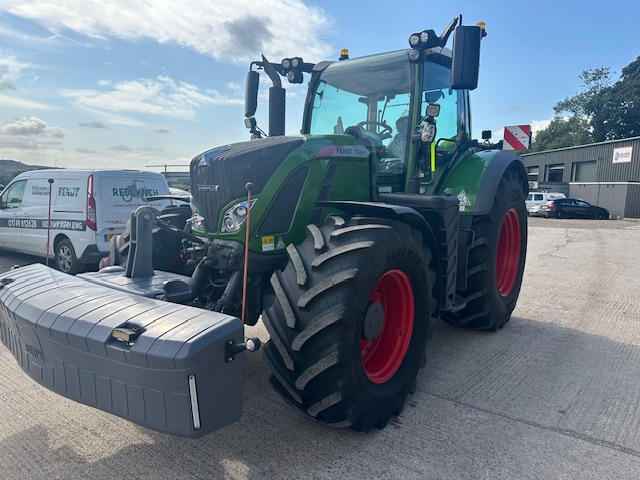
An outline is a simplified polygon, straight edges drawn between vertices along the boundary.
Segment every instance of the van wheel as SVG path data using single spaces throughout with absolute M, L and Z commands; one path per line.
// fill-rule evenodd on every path
M 58 269 L 63 272 L 72 275 L 78 272 L 79 265 L 77 259 L 74 249 L 71 243 L 67 238 L 58 243 L 55 249 L 55 258 Z

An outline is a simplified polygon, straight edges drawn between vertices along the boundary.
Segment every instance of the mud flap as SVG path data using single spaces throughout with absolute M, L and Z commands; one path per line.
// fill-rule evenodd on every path
M 225 354 L 227 342 L 243 342 L 243 328 L 240 320 L 223 314 L 165 302 L 111 289 L 37 264 L 0 274 L 0 336 L 3 343 L 13 354 L 21 368 L 34 380 L 47 388 L 68 398 L 119 416 L 153 430 L 185 437 L 197 438 L 238 420 L 242 414 L 244 353 L 230 359 Z

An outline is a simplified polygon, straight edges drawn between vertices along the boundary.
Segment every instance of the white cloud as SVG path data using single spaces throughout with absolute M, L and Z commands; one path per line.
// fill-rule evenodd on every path
M 541 130 L 542 130 L 546 129 L 549 125 L 551 123 L 552 119 L 547 119 L 549 120 L 534 120 L 531 122 L 532 130 L 532 135 L 534 138 L 536 134 Z
M 14 56 L 9 54 L 0 49 L 0 91 L 5 90 L 16 90 L 15 83 L 14 85 L 15 80 L 21 76 L 21 71 L 28 65 L 18 62 Z
M 117 145 L 109 148 L 110 152 L 111 151 L 129 152 L 133 150 L 131 147 L 123 145 Z
M 27 109 L 46 110 L 50 110 L 53 108 L 51 106 L 41 103 L 21 98 L 16 96 L 4 94 L 0 94 L 0 108 L 20 108 Z
M 9 149 L 13 149 L 18 151 L 23 150 L 34 150 L 38 149 L 38 142 L 31 138 L 19 137 L 6 137 L 0 136 L 0 146 L 3 150 L 3 157 L 10 158 L 12 157 L 10 152 L 6 151 Z
M 91 122 L 83 122 L 78 124 L 78 126 L 96 129 L 109 129 L 109 125 L 104 122 L 97 121 L 93 121 Z
M 197 108 L 206 105 L 243 105 L 243 99 L 238 96 L 232 97 L 227 97 L 214 90 L 202 92 L 196 86 L 183 82 L 177 82 L 166 76 L 159 76 L 153 80 L 145 79 L 117 82 L 109 91 L 100 91 L 91 89 L 65 90 L 60 93 L 66 97 L 72 98 L 78 106 L 100 111 L 113 112 L 132 112 L 153 115 L 160 115 L 177 118 L 191 120 L 195 119 Z
M 131 2 L 127 0 L 67 0 L 63 2 L 51 2 L 47 0 L 14 0 L 7 10 L 14 14 L 37 21 L 54 33 L 61 33 L 66 29 L 91 37 L 102 38 L 113 36 L 128 40 L 150 39 L 162 43 L 175 43 L 219 60 L 243 64 L 256 58 L 259 53 L 264 53 L 267 57 L 280 58 L 294 54 L 301 56 L 308 61 L 317 61 L 329 56 L 328 45 L 323 39 L 331 36 L 332 22 L 321 8 L 305 4 L 303 0 L 241 0 L 212 2 L 204 0 L 175 0 L 171 2 Z
M 23 136 L 28 136 L 35 135 L 59 138 L 65 138 L 65 133 L 63 129 L 56 127 L 49 127 L 44 120 L 37 117 L 24 117 L 16 120 L 14 122 L 6 124 L 0 129 L 0 132 L 6 135 Z

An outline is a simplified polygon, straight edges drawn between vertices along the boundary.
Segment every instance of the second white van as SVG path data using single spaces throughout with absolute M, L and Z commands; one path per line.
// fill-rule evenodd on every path
M 163 200 L 149 201 L 148 197 L 169 194 L 169 188 L 164 176 L 158 173 L 136 170 L 98 170 L 45 169 L 26 172 L 15 177 L 0 194 L 0 248 L 45 257 L 54 258 L 59 269 L 64 272 L 72 274 L 82 270 L 85 265 L 97 265 L 101 258 L 109 254 L 109 241 L 112 236 L 123 232 L 132 212 L 140 205 L 148 205 L 160 209 L 167 203 Z

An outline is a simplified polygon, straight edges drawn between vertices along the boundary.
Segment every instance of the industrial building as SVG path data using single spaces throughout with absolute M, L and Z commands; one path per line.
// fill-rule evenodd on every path
M 562 192 L 569 197 L 582 199 L 588 202 L 608 209 L 612 218 L 640 218 L 640 137 L 626 139 L 526 154 L 522 156 L 528 176 L 530 191 L 543 191 Z

